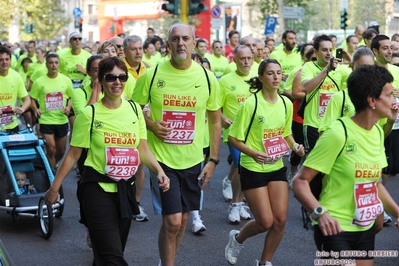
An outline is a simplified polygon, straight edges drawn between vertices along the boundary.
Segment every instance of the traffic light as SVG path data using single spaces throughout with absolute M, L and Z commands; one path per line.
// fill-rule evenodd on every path
M 209 9 L 208 6 L 203 4 L 202 2 L 206 1 L 204 0 L 188 0 L 189 2 L 189 15 L 196 15 L 200 13 L 208 10 Z
M 162 10 L 168 11 L 171 14 L 178 15 L 179 13 L 179 0 L 168 0 L 167 3 L 162 4 Z
M 79 32 L 82 33 L 82 32 L 83 28 L 82 30 L 83 23 L 83 19 L 80 18 L 78 21 L 79 25 Z
M 344 30 L 346 30 L 347 26 L 347 23 L 346 23 L 348 19 L 347 20 L 347 15 L 348 15 L 346 11 L 346 9 L 343 9 L 340 14 L 341 14 L 340 19 L 340 28 Z

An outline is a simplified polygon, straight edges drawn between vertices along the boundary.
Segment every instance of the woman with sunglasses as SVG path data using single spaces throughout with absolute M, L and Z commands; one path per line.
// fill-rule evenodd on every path
M 56 202 L 60 186 L 80 156 L 84 148 L 88 148 L 88 155 L 84 164 L 85 168 L 78 186 L 78 195 L 87 223 L 90 234 L 94 257 L 93 265 L 129 265 L 124 259 L 123 254 L 130 228 L 132 216 L 138 213 L 138 206 L 135 197 L 135 173 L 141 160 L 150 170 L 158 174 L 159 187 L 164 191 L 169 190 L 169 180 L 149 149 L 147 141 L 145 121 L 140 107 L 137 103 L 125 101 L 122 95 L 128 76 L 128 71 L 123 61 L 115 56 L 100 60 L 98 78 L 105 96 L 98 102 L 91 106 L 86 107 L 77 117 L 70 148 L 63 162 L 58 171 L 52 184 L 45 197 L 47 203 L 52 205 Z

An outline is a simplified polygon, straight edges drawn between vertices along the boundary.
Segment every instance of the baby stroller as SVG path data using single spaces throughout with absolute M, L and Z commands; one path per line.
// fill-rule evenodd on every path
M 64 200 L 62 188 L 60 189 L 58 202 L 51 206 L 47 206 L 44 200 L 45 193 L 49 188 L 54 179 L 54 174 L 50 167 L 43 149 L 46 140 L 36 138 L 24 115 L 24 121 L 21 121 L 21 116 L 17 116 L 20 131 L 16 134 L 4 130 L 4 125 L 1 125 L 0 138 L 0 210 L 3 210 L 12 215 L 13 222 L 20 216 L 26 216 L 38 218 L 42 235 L 46 239 L 51 237 L 53 230 L 54 217 L 58 217 L 62 216 L 64 205 Z M 36 193 L 24 194 L 18 186 L 14 173 L 19 170 L 26 174 L 26 186 L 33 183 Z M 13 111 L 5 112 L 4 111 L 0 118 L 8 114 Z

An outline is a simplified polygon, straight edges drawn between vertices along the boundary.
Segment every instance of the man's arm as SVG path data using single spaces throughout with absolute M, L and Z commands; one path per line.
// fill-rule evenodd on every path
M 218 160 L 219 150 L 220 146 L 221 126 L 221 112 L 219 108 L 218 110 L 214 111 L 207 111 L 208 115 L 208 122 L 210 141 L 210 158 Z M 212 176 L 216 167 L 216 163 L 209 161 L 205 165 L 200 175 L 199 174 L 199 179 L 203 178 L 204 180 L 201 189 L 204 189 L 207 184 Z

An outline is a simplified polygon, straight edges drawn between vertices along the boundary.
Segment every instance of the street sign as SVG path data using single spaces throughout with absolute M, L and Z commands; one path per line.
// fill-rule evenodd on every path
M 220 18 L 222 12 L 221 11 L 221 7 L 219 6 L 214 6 L 213 8 L 212 6 L 211 14 L 213 18 Z
M 297 19 L 303 19 L 304 17 L 304 9 L 299 7 L 292 7 L 284 6 L 283 11 L 283 16 L 286 20 L 288 18 Z
M 275 33 L 275 29 L 277 24 L 277 17 L 268 16 L 266 20 L 265 31 L 264 30 L 264 35 L 271 35 Z
M 345 9 L 349 9 L 349 1 L 347 0 L 340 0 L 340 4 L 341 10 Z
M 220 30 L 222 23 L 222 19 L 220 18 L 213 18 L 211 19 L 212 29 L 216 30 Z
M 73 9 L 73 16 L 76 18 L 80 18 L 82 14 L 82 10 L 78 7 L 77 7 Z

